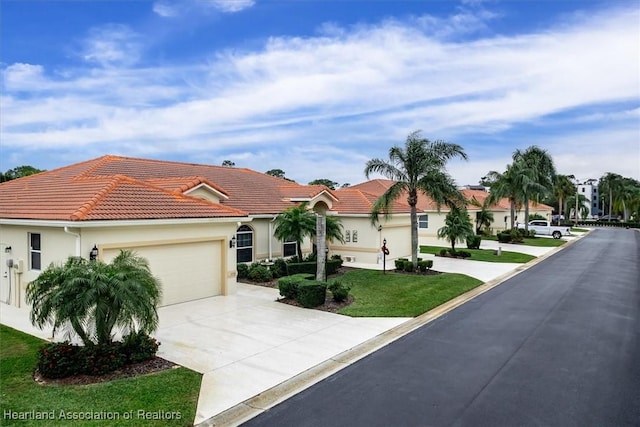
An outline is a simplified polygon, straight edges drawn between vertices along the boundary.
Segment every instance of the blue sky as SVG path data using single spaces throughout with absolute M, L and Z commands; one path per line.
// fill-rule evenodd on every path
M 321 177 L 352 184 L 364 181 L 363 168 L 370 158 L 386 158 L 390 147 L 403 144 L 409 132 L 420 129 L 426 138 L 460 143 L 466 151 L 470 161 L 453 161 L 447 169 L 460 185 L 474 184 L 490 170 L 504 171 L 514 150 L 536 145 L 550 151 L 559 172 L 587 179 L 613 172 L 640 180 L 640 1 L 453 1 L 309 0 L 51 1 L 5 0 L 0 4 L 2 89 L 0 101 L 0 171 L 27 164 L 46 170 L 108 154 L 220 165 L 224 159 L 258 171 L 280 169 L 301 184 Z

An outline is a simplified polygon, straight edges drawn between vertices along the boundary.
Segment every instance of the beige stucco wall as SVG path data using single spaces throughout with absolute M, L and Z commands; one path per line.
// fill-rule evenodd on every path
M 373 226 L 368 216 L 356 216 L 340 215 L 340 220 L 343 227 L 343 235 L 349 230 L 350 241 L 344 243 L 334 242 L 329 244 L 329 257 L 335 254 L 343 256 L 343 260 L 347 257 L 355 257 L 355 262 L 373 264 L 380 263 L 382 255 L 381 250 L 383 239 L 387 239 L 387 247 L 390 252 L 386 259 L 393 259 L 409 255 L 411 251 L 410 246 L 409 215 L 394 215 L 388 222 L 381 218 L 382 231 L 378 231 L 378 226 Z M 353 232 L 357 232 L 357 242 L 353 241 Z
M 43 270 L 52 263 L 63 263 L 68 257 L 78 255 L 86 258 L 95 244 L 101 252 L 106 248 L 112 249 L 120 247 L 127 249 L 138 246 L 169 245 L 195 241 L 221 241 L 220 272 L 224 294 L 233 294 L 236 290 L 236 254 L 234 249 L 229 249 L 229 240 L 235 233 L 237 226 L 236 221 L 220 222 L 178 223 L 118 226 L 116 222 L 100 227 L 70 227 L 69 231 L 77 234 L 79 237 L 66 233 L 63 226 L 44 226 L 0 225 L 1 254 L 0 258 L 4 267 L 0 267 L 0 292 L 8 286 L 8 277 L 4 277 L 6 271 L 11 277 L 13 298 L 11 304 L 24 306 L 24 291 L 28 283 L 36 278 L 41 271 L 29 269 L 29 247 L 28 237 L 29 233 L 41 233 L 41 265 Z M 9 256 L 16 261 L 23 260 L 24 270 L 23 274 L 18 274 L 16 269 L 6 269 L 6 260 Z M 185 280 L 189 281 L 190 266 L 185 266 Z M 12 249 L 10 253 L 5 253 L 4 248 L 8 244 Z

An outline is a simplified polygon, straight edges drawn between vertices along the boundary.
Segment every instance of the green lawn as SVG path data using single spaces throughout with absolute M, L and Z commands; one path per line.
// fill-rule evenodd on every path
M 139 426 L 191 426 L 194 419 L 202 375 L 182 367 L 147 375 L 88 385 L 63 386 L 53 385 L 38 385 L 32 378 L 38 348 L 44 341 L 0 324 L 0 377 L 1 381 L 0 396 L 3 414 L 0 425 L 33 426 L 57 425 L 72 426 L 111 426 L 116 425 Z M 6 417 L 7 410 L 18 415 L 33 417 L 39 415 L 54 416 L 53 420 L 17 420 Z M 102 417 L 102 420 L 87 420 L 90 415 Z M 63 418 L 63 416 L 81 418 L 76 420 Z
M 508 263 L 526 263 L 536 258 L 535 256 L 515 252 L 501 251 L 501 256 L 494 255 L 494 250 L 484 249 L 467 249 L 466 246 L 458 249 L 471 253 L 471 257 L 466 259 L 478 261 Z M 420 245 L 420 253 L 439 254 L 443 247 L 433 246 L 426 246 Z
M 564 245 L 566 241 L 561 239 L 557 239 L 540 237 L 536 237 L 532 238 L 524 238 L 524 242 L 520 244 L 531 246 L 542 247 L 556 247 Z M 489 240 L 496 241 L 498 240 L 496 236 L 482 236 L 482 240 Z
M 588 229 L 578 228 L 572 227 L 571 230 L 571 232 L 580 232 L 582 233 L 590 231 Z
M 351 286 L 351 294 L 356 298 L 352 304 L 340 310 L 338 313 L 355 317 L 414 317 L 426 312 L 482 284 L 480 280 L 461 274 L 444 273 L 437 275 L 429 275 L 425 276 L 388 272 L 384 275 L 382 271 L 356 269 L 346 272 L 341 278 L 342 282 Z

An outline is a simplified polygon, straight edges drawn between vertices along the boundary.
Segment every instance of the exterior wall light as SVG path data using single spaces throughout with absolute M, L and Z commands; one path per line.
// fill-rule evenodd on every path
M 94 261 L 97 259 L 99 251 L 96 245 L 94 245 L 94 246 L 91 250 L 89 255 L 89 259 L 92 261 Z
M 236 246 L 236 242 L 237 240 L 235 236 L 234 236 L 230 239 L 229 244 L 229 248 L 235 248 Z
M 10 253 L 12 251 L 12 247 L 10 246 L 6 246 L 4 251 L 6 252 L 4 253 Z

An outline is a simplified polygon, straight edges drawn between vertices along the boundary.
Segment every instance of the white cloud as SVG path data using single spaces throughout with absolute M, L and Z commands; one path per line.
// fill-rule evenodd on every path
M 247 8 L 251 7 L 256 3 L 252 0 L 208 0 L 207 2 L 217 9 L 227 13 L 233 13 L 238 12 Z
M 97 64 L 104 67 L 117 66 L 130 66 L 134 64 L 139 60 L 142 47 L 140 36 L 125 25 L 119 24 L 109 24 L 104 26 L 93 28 L 88 37 L 83 43 L 84 47 L 82 54 L 82 58 L 86 61 Z
M 165 17 L 174 17 L 178 15 L 179 11 L 175 3 L 173 4 L 167 1 L 158 1 L 153 4 L 152 8 L 153 12 L 154 12 L 160 16 Z
M 107 69 L 69 69 L 50 77 L 40 65 L 14 64 L 4 68 L 5 93 L 2 115 L 3 145 L 24 151 L 83 146 L 96 151 L 139 153 L 156 153 L 158 157 L 192 156 L 189 160 L 210 159 L 215 165 L 230 157 L 238 165 L 263 170 L 279 167 L 301 183 L 323 176 L 341 182 L 359 183 L 366 158 L 386 156 L 389 146 L 402 143 L 410 130 L 423 129 L 425 137 L 451 139 L 464 146 L 470 135 L 499 136 L 523 123 L 544 123 L 547 116 L 590 106 L 587 118 L 574 114 L 567 120 L 597 126 L 603 136 L 628 123 L 638 123 L 640 48 L 638 44 L 638 12 L 618 8 L 535 34 L 452 41 L 452 37 L 468 28 L 481 31 L 493 17 L 482 12 L 476 17 L 466 10 L 442 22 L 430 17 L 403 22 L 390 20 L 376 26 L 341 28 L 329 23 L 317 37 L 273 37 L 259 51 L 217 51 L 210 62 L 167 67 L 133 67 L 143 48 L 139 36 L 126 26 L 107 26 L 93 31 L 84 56 Z M 490 169 L 502 170 L 509 160 L 514 142 L 507 149 L 479 150 L 474 144 L 467 149 L 479 155 L 463 165 L 452 165 L 451 171 L 460 184 L 474 183 Z M 625 159 L 624 150 L 640 144 L 638 133 L 627 132 L 628 143 L 608 147 L 610 159 Z M 557 141 L 538 141 L 535 135 L 515 142 L 521 149 L 529 142 L 556 148 Z M 589 137 L 588 131 L 575 132 L 572 125 L 563 132 L 563 141 Z M 585 151 L 584 162 L 596 162 L 603 146 Z M 569 154 L 553 151 L 564 168 L 571 165 Z M 438 23 L 443 31 L 437 34 L 425 29 L 425 23 Z M 233 153 L 261 153 L 236 162 Z M 156 13 L 170 3 L 155 3 Z M 30 96 L 22 97 L 21 90 L 29 90 Z M 235 2 L 235 7 L 253 2 Z M 286 150 L 282 147 L 305 147 Z

